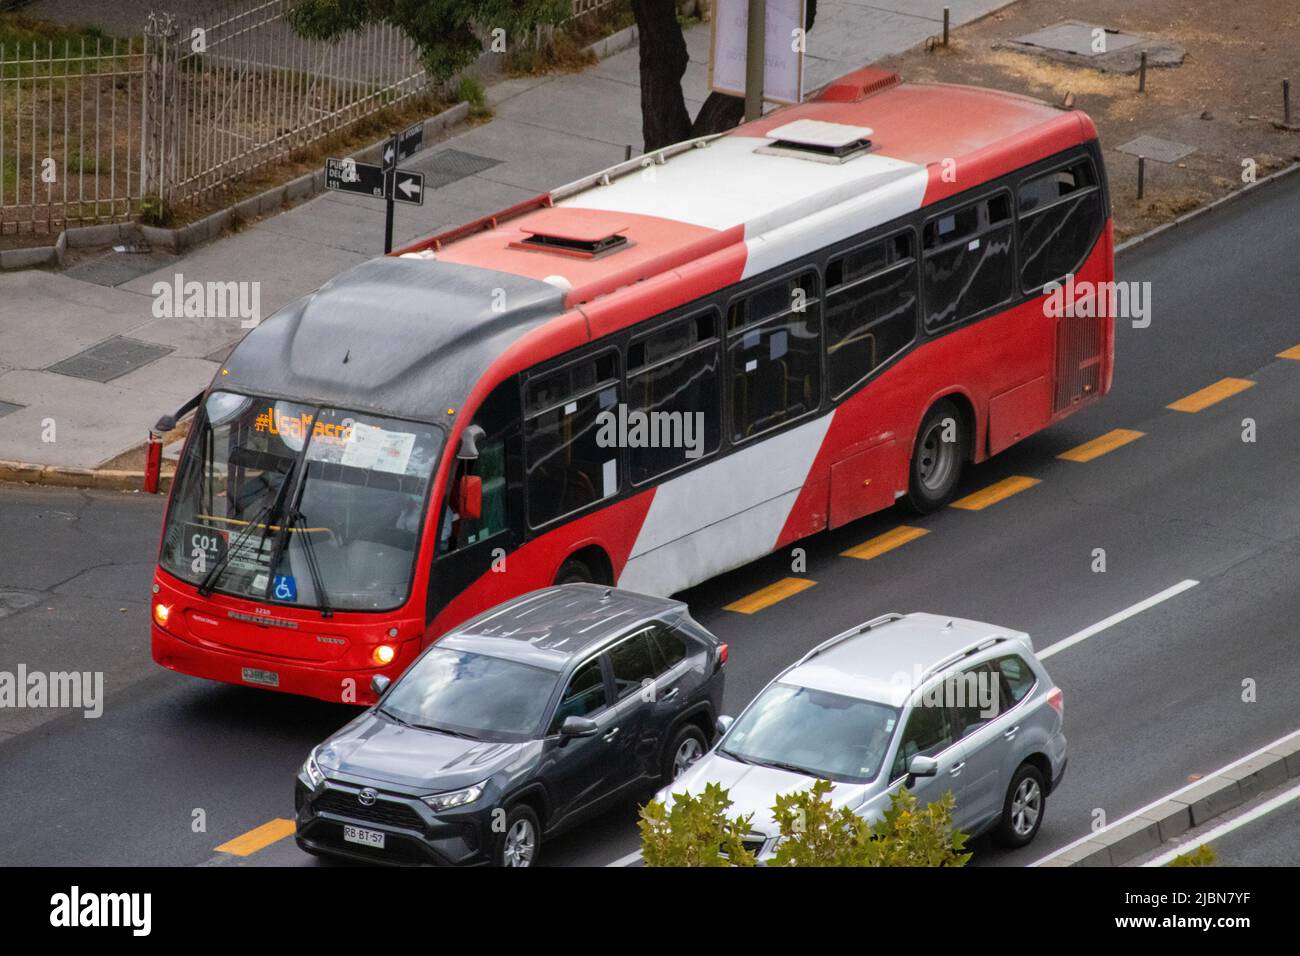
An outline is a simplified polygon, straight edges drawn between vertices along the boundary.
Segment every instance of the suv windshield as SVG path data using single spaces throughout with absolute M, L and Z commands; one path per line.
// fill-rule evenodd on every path
M 522 663 L 470 652 L 433 647 L 404 673 L 383 700 L 382 712 L 415 726 L 483 739 L 521 740 L 535 736 L 557 681 L 557 672 Z
M 730 729 L 719 746 L 719 752 L 740 761 L 781 768 L 835 782 L 866 783 L 877 777 L 900 713 L 890 706 L 818 690 L 775 683 L 764 691 Z
M 391 610 L 406 602 L 431 479 L 444 436 L 438 427 L 369 414 L 217 391 L 210 395 L 196 420 L 184 459 L 179 467 L 159 558 L 162 568 L 190 583 L 245 598 L 287 605 L 352 610 Z

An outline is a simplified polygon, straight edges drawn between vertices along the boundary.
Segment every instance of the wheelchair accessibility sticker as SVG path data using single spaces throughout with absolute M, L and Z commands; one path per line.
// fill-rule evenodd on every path
M 273 582 L 272 596 L 275 600 L 296 602 L 298 595 L 295 577 L 288 575 L 276 575 Z

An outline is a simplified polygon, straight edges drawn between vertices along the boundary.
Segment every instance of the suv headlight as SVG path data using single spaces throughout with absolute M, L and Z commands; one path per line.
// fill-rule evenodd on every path
M 430 808 L 436 811 L 441 811 L 473 803 L 481 797 L 485 789 L 487 780 L 463 789 L 429 795 L 421 798 Z
M 306 779 L 312 790 L 316 789 L 325 781 L 325 776 L 316 761 L 316 750 L 312 750 L 301 769 L 301 773 Z

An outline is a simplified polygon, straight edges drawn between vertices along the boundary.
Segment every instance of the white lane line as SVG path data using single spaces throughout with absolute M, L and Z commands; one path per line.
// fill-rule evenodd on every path
M 626 867 L 642 859 L 641 852 L 637 850 L 607 864 L 606 867 Z
M 1083 641 L 1198 585 L 1199 581 L 1187 579 L 1148 598 L 1060 641 L 1037 653 L 1038 659 L 1044 659 Z
M 1172 792 L 1164 795 L 1115 821 L 1100 830 L 1085 835 L 1057 849 L 1028 865 L 1034 867 L 1067 851 L 1103 835 L 1124 823 L 1137 817 L 1203 784 L 1206 780 L 1215 778 L 1282 745 L 1289 744 L 1300 735 L 1300 729 L 1285 735 L 1211 772 L 1203 774 L 1198 780 L 1191 782 Z
M 1242 815 L 1216 827 L 1199 837 L 1178 845 L 1174 848 L 1143 864 L 1144 867 L 1154 867 L 1165 866 L 1178 855 L 1194 850 L 1198 847 L 1211 842 L 1240 827 L 1300 799 L 1300 784 L 1271 799 Z

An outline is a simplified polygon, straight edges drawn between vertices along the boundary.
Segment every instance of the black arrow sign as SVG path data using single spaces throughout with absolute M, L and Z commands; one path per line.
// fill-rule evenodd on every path
M 423 123 L 419 122 L 404 130 L 397 136 L 397 145 L 394 163 L 400 163 L 420 150 L 422 145 L 424 128 Z
M 423 205 L 423 188 L 424 178 L 423 174 L 404 170 L 396 170 L 391 179 L 393 186 L 390 198 L 398 202 L 416 205 Z

